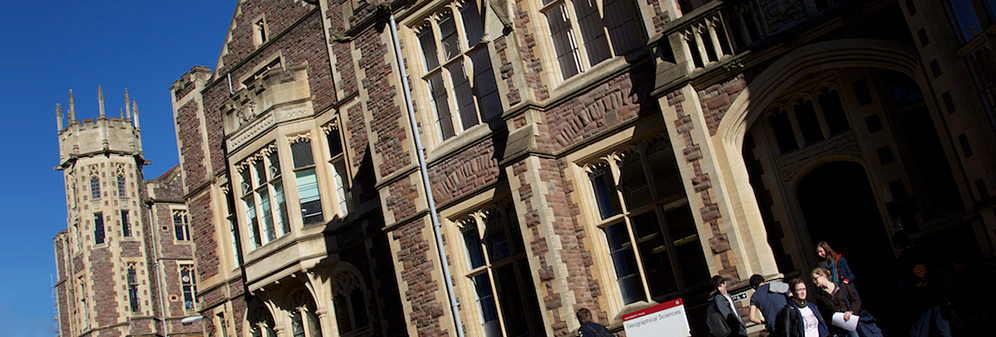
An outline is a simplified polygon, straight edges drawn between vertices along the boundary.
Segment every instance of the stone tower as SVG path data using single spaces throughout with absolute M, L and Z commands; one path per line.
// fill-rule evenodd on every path
M 75 103 L 71 91 L 65 127 L 61 106 L 57 110 L 60 163 L 54 168 L 63 172 L 66 190 L 67 228 L 55 237 L 55 242 L 59 279 L 57 287 L 60 327 L 63 336 L 105 335 L 126 336 L 163 335 L 164 328 L 171 335 L 184 335 L 169 325 L 186 317 L 182 293 L 186 291 L 192 307 L 196 292 L 196 284 L 189 275 L 186 282 L 180 280 L 182 271 L 175 266 L 185 266 L 187 274 L 192 274 L 193 264 L 189 253 L 174 253 L 169 260 L 164 259 L 163 251 L 174 250 L 176 241 L 189 241 L 189 232 L 182 239 L 173 235 L 174 228 L 182 232 L 186 217 L 184 207 L 175 207 L 177 212 L 162 211 L 165 224 L 156 227 L 152 220 L 159 205 L 151 198 L 149 189 L 159 189 L 168 183 L 161 180 L 177 176 L 168 172 L 157 180 L 143 181 L 143 166 L 149 164 L 143 157 L 137 105 L 125 92 L 125 108 L 121 108 L 119 117 L 108 117 L 105 112 L 102 88 L 98 88 L 99 114 L 97 118 L 77 119 Z M 174 213 L 179 221 L 173 223 Z

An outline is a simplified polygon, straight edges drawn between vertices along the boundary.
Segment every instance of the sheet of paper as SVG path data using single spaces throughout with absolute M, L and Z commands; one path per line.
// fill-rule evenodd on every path
M 832 317 L 832 325 L 838 327 L 845 329 L 849 331 L 855 331 L 859 320 L 859 316 L 855 315 L 851 315 L 849 320 L 845 321 L 843 312 L 835 312 Z

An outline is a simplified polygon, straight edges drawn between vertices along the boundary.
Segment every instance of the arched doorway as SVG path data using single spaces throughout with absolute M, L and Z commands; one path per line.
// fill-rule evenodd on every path
M 899 296 L 893 274 L 894 256 L 890 248 L 890 242 L 883 223 L 883 218 L 876 201 L 864 168 L 858 163 L 846 161 L 837 161 L 824 164 L 813 170 L 799 182 L 797 189 L 798 199 L 812 243 L 827 241 L 833 248 L 846 257 L 855 276 L 855 285 L 867 307 L 880 307 L 885 303 L 892 303 Z

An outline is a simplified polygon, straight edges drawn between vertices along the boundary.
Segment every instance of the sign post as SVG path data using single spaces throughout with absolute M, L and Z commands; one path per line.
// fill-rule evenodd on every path
M 690 330 L 688 321 L 683 304 L 682 299 L 678 298 L 661 304 L 638 311 L 626 314 L 622 316 L 623 324 L 627 337 L 653 337 L 660 336 L 679 337 L 690 336 Z

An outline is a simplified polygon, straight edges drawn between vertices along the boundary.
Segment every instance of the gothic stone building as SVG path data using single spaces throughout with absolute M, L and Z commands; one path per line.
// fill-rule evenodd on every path
M 752 273 L 772 278 L 801 275 L 816 265 L 814 242 L 825 240 L 849 257 L 868 305 L 903 302 L 889 267 L 896 256 L 890 237 L 906 232 L 921 249 L 977 257 L 992 257 L 996 223 L 992 193 L 996 171 L 993 103 L 996 74 L 989 39 L 995 9 L 983 0 L 840 0 L 436 0 L 413 1 L 239 0 L 215 69 L 195 67 L 172 85 L 183 199 L 188 207 L 199 283 L 196 308 L 202 315 L 206 336 L 564 336 L 579 327 L 573 312 L 585 307 L 596 313 L 596 320 L 619 330 L 622 313 L 679 297 L 685 299 L 695 336 L 703 334 L 700 320 L 710 275 L 728 276 L 739 290 Z
M 63 171 L 66 189 L 67 228 L 54 237 L 58 282 L 55 287 L 60 336 L 202 336 L 200 323 L 182 324 L 183 318 L 198 315 L 195 307 L 197 288 L 193 246 L 186 209 L 175 167 L 157 179 L 143 181 L 143 166 L 149 164 L 143 157 L 137 104 L 125 95 L 125 107 L 118 118 L 105 115 L 103 92 L 99 90 L 99 117 L 80 120 L 76 119 L 75 106 L 71 92 L 65 128 L 61 107 L 57 113 L 60 163 L 55 169 Z

